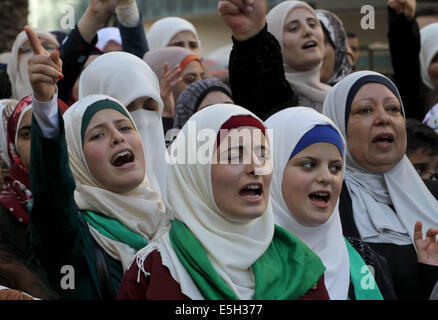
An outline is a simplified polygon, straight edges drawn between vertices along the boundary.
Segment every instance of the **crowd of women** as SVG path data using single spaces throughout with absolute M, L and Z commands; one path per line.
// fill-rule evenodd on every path
M 68 35 L 25 27 L 16 39 L 5 68 L 10 89 L 1 99 L 0 154 L 4 180 L 0 200 L 0 299 L 145 299 L 344 300 L 438 299 L 438 182 L 433 179 L 438 168 L 437 154 L 438 92 L 438 23 L 432 23 L 420 30 L 415 20 L 416 0 L 388 0 L 389 40 L 394 69 L 393 79 L 374 71 L 356 70 L 342 22 L 333 12 L 313 8 L 303 1 L 285 0 L 267 12 L 265 0 L 218 0 L 218 11 L 232 35 L 233 46 L 229 58 L 229 80 L 213 77 L 202 56 L 201 42 L 193 24 L 179 17 L 167 17 L 154 22 L 146 36 L 135 0 L 91 0 L 82 18 Z M 435 161 L 430 175 L 420 172 L 409 154 L 429 163 Z M 116 27 L 102 28 L 112 15 L 117 15 Z M 433 133 L 416 134 L 424 126 Z M 406 119 L 416 121 L 407 131 Z

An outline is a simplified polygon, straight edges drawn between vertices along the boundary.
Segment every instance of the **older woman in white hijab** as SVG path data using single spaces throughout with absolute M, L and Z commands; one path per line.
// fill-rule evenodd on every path
M 387 259 L 391 268 L 396 293 L 399 299 L 414 298 L 427 298 L 432 288 L 421 291 L 422 280 L 428 269 L 438 267 L 438 245 L 435 239 L 438 223 L 438 203 L 421 179 L 405 154 L 406 150 L 406 135 L 403 105 L 397 89 L 391 81 L 382 75 L 374 72 L 364 71 L 351 74 L 336 85 L 329 93 L 324 103 L 323 113 L 333 120 L 342 133 L 347 142 L 346 157 L 347 167 L 345 177 L 345 183 L 340 200 L 340 211 L 344 234 L 359 237 Z M 436 283 L 433 279 L 425 282 L 427 287 Z M 423 240 L 422 224 L 427 232 Z
M 178 17 L 166 17 L 154 22 L 147 33 L 147 39 L 150 51 L 170 46 L 177 46 L 185 48 L 192 51 L 197 55 L 200 56 L 201 43 L 194 25 L 185 19 Z
M 160 88 L 156 75 L 144 61 L 134 55 L 123 52 L 111 52 L 100 56 L 88 65 L 81 75 L 79 82 L 79 99 L 92 94 L 104 94 L 113 97 L 125 105 L 133 118 L 144 143 L 144 150 L 146 162 L 146 170 L 152 188 L 164 197 L 166 174 L 166 154 L 163 127 L 161 119 L 163 111 L 163 103 L 160 97 Z

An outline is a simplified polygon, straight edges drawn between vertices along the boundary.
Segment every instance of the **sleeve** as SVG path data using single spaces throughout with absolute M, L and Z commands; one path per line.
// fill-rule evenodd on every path
M 275 37 L 267 31 L 267 25 L 260 32 L 260 33 L 249 39 L 244 41 L 238 41 L 233 38 L 233 47 L 230 55 L 229 66 L 229 76 L 234 102 L 248 109 L 264 120 L 275 112 L 284 108 L 297 105 L 297 97 L 285 77 L 281 49 L 279 44 Z
M 117 14 L 118 22 L 117 20 L 117 25 L 120 31 L 122 41 L 122 45 L 123 51 L 133 54 L 142 59 L 144 55 L 148 50 L 148 46 L 144 29 L 142 20 L 142 16 L 135 5 L 135 9 L 138 14 L 138 22 L 134 25 L 127 23 L 123 21 L 128 19 L 124 18 L 124 11 L 118 11 Z M 130 14 L 131 17 L 134 14 Z
M 51 101 L 45 102 L 41 102 L 37 100 L 33 95 L 32 99 L 33 111 L 33 115 L 41 131 L 42 136 L 46 138 L 52 138 L 58 135 L 60 131 L 59 126 L 59 117 L 58 113 L 59 111 L 57 101 L 57 93 L 55 93 Z
M 420 263 L 418 263 L 419 272 L 420 276 L 420 282 L 422 291 L 426 299 L 430 299 L 429 298 L 438 280 L 438 266 L 431 265 Z
M 407 118 L 413 118 L 422 121 L 425 115 L 425 101 L 422 97 L 422 81 L 419 55 L 421 47 L 419 28 L 415 19 L 409 21 L 404 14 L 397 15 L 392 8 L 388 7 L 388 25 L 389 23 L 388 36 L 389 46 L 394 74 L 394 82 L 399 90 L 404 105 L 405 113 Z
M 74 198 L 75 182 L 70 168 L 64 130 L 63 118 L 58 111 L 59 134 L 51 138 L 45 138 L 34 116 L 31 125 L 31 141 L 30 184 L 33 196 L 33 205 L 30 215 L 30 220 L 28 230 L 31 251 L 35 253 L 44 268 L 49 271 L 59 274 L 61 266 L 72 264 L 79 253 L 79 221 L 78 210 Z
M 63 63 L 63 71 L 64 79 L 58 81 L 58 94 L 60 99 L 67 104 L 69 102 L 74 85 L 78 77 L 80 76 L 83 66 L 97 43 L 97 36 L 89 43 L 83 39 L 80 33 L 77 24 L 75 27 L 66 38 L 60 47 L 60 57 Z

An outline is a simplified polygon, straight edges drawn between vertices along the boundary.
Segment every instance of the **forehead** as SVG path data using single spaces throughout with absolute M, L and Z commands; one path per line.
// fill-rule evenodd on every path
M 380 83 L 371 82 L 363 85 L 358 91 L 355 96 L 353 100 L 353 103 L 360 99 L 373 98 L 393 98 L 398 100 L 394 93 L 387 87 L 384 85 Z
M 32 117 L 32 109 L 28 109 L 30 110 L 27 110 L 21 119 L 20 124 L 19 122 L 19 127 L 26 126 L 26 125 L 30 125 Z
M 263 133 L 261 129 L 251 126 L 242 126 L 237 128 L 226 131 L 223 131 L 228 134 L 222 139 L 220 145 L 221 149 L 238 146 L 243 146 L 249 148 L 253 148 L 259 146 L 268 146 L 266 137 Z M 226 141 L 228 143 L 223 143 Z
M 292 9 L 288 14 L 286 18 L 285 23 L 288 23 L 294 20 L 305 20 L 308 18 L 315 18 L 316 20 L 316 16 L 307 8 L 303 7 L 299 7 Z
M 125 120 L 129 121 L 131 120 L 118 111 L 114 109 L 105 109 L 97 112 L 93 115 L 88 125 L 87 130 L 88 130 L 96 125 L 101 124 L 107 124 L 120 120 Z
M 292 159 L 303 157 L 308 157 L 324 159 L 329 158 L 331 159 L 336 158 L 342 159 L 342 157 L 338 147 L 331 143 L 325 142 L 318 142 L 312 144 L 308 146 L 292 157 Z
M 187 64 L 187 65 L 182 72 L 182 75 L 189 73 L 200 73 L 204 71 L 202 66 L 200 62 L 198 60 L 194 60 Z
M 181 41 L 193 41 L 197 42 L 197 40 L 194 34 L 190 31 L 181 31 L 172 37 L 172 38 L 169 42 L 169 43 Z

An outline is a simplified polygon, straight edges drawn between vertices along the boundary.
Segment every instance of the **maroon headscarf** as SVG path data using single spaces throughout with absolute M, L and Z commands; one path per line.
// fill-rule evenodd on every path
M 23 165 L 22 161 L 16 150 L 15 139 L 19 125 L 20 115 L 27 106 L 32 104 L 32 95 L 29 95 L 21 100 L 17 105 L 9 117 L 6 130 L 8 153 L 10 164 L 7 174 L 3 177 L 4 185 L 4 189 L 0 194 L 0 203 L 20 222 L 28 226 L 28 213 L 26 206 L 32 198 L 32 194 L 30 190 L 30 185 L 28 171 Z M 58 99 L 58 105 L 62 113 L 66 111 L 68 107 L 65 103 Z

